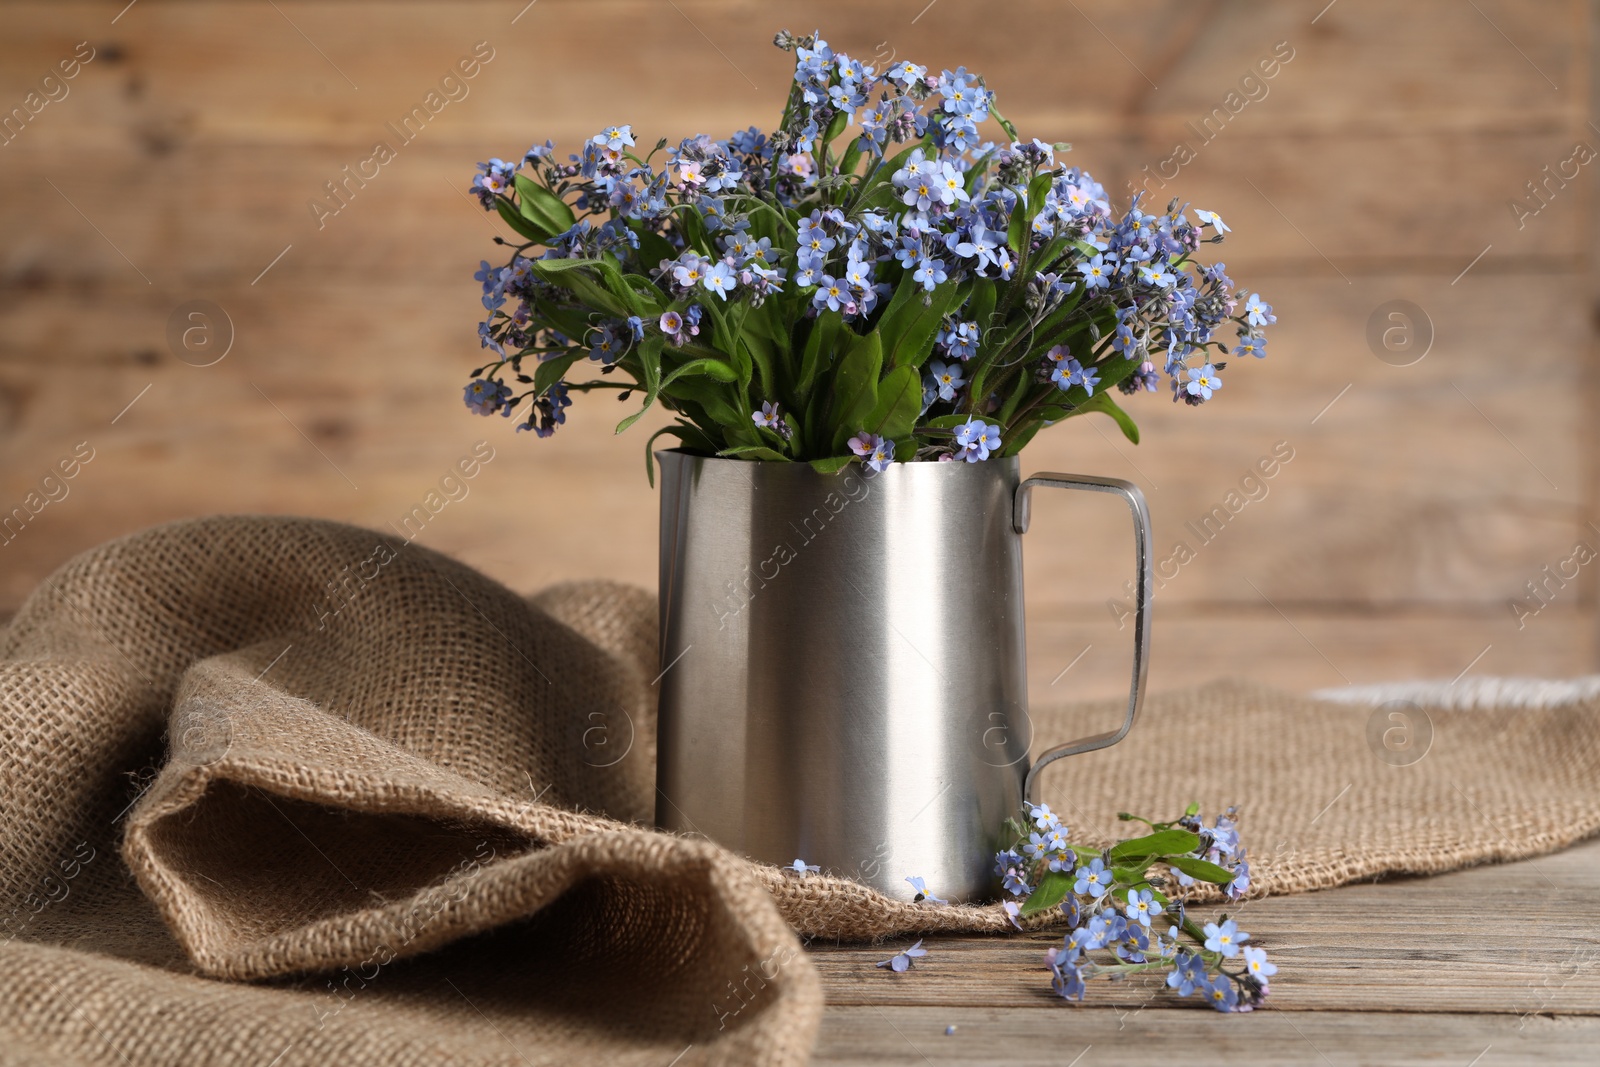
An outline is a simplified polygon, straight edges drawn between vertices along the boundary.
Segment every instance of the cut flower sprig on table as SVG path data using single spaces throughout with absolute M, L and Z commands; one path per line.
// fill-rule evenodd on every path
M 882 72 L 833 50 L 819 37 L 779 33 L 774 43 L 796 54 L 795 77 L 778 127 L 769 134 L 752 127 L 720 141 L 701 135 L 644 152 L 628 124 L 603 129 L 561 163 L 549 141 L 516 160 L 483 162 L 470 191 L 521 236 L 505 264 L 483 263 L 481 343 L 493 356 L 466 387 L 467 406 L 547 437 L 566 420 L 572 392 L 610 391 L 638 405 L 616 428 L 620 433 L 657 403 L 678 417 L 646 443 L 668 433 L 693 453 L 809 463 L 826 473 L 858 461 L 875 471 L 908 460 L 978 461 L 1014 455 L 1044 426 L 1093 411 L 1111 416 L 1134 442 L 1139 431 L 1111 394 L 1156 391 L 1164 374 L 1175 399 L 1197 406 L 1216 396 L 1229 355 L 1263 357 L 1273 310 L 1254 293 L 1242 301 L 1220 263 L 1200 265 L 1193 255 L 1228 231 L 1220 216 L 1174 202 L 1148 210 L 1138 196 L 1119 214 L 1089 173 L 1056 160 L 1070 146 L 1020 138 L 980 76 L 898 61 Z M 993 121 L 1005 139 L 990 141 L 979 130 Z
M 1269 978 L 1278 971 L 1261 948 L 1245 944 L 1251 939 L 1226 913 L 1203 925 L 1189 915 L 1183 897 L 1202 883 L 1215 886 L 1230 900 L 1241 899 L 1250 886 L 1249 864 L 1230 810 L 1205 827 L 1194 804 L 1173 823 L 1157 823 L 1124 813 L 1118 818 L 1144 823 L 1151 832 L 1099 850 L 1070 844 L 1068 830 L 1046 804 L 1026 808 L 1025 821 L 1007 820 L 1012 845 L 995 856 L 995 872 L 1012 898 L 1003 905 L 1013 922 L 1059 909 L 1070 928 L 1061 945 L 1048 950 L 1046 961 L 1054 990 L 1065 999 L 1082 1001 L 1088 981 L 1098 976 L 1123 977 L 1142 972 L 1166 972 L 1166 985 L 1182 996 L 1196 995 L 1219 1011 L 1248 1011 L 1260 1005 L 1270 993 Z

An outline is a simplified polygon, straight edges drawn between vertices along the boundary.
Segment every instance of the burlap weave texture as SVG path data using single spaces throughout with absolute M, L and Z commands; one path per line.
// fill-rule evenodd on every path
M 1008 930 L 996 908 L 941 908 L 892 902 L 854 883 L 754 867 L 711 845 L 643 829 L 653 808 L 654 598 L 608 582 L 561 586 L 526 601 L 459 563 L 370 531 L 308 519 L 215 518 L 164 526 L 89 551 L 49 578 L 0 638 L 0 1061 L 20 1063 L 241 1064 L 626 1063 L 804 1063 L 821 1014 L 821 990 L 796 933 L 859 939 L 930 930 Z M 1547 851 L 1600 829 L 1600 733 L 1594 707 L 1430 712 L 1434 743 L 1425 759 L 1400 767 L 1376 759 L 1365 734 L 1371 710 L 1310 701 L 1235 682 L 1152 698 L 1145 719 L 1125 744 L 1051 770 L 1046 797 L 1091 842 L 1117 832 L 1117 809 L 1167 815 L 1187 803 L 1240 804 L 1258 893 L 1316 888 L 1390 871 L 1426 871 Z M 1036 712 L 1039 742 L 1079 735 L 1117 715 L 1115 706 L 1084 705 Z

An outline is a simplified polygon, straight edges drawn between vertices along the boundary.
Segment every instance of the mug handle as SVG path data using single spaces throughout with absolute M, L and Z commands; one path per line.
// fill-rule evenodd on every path
M 1122 740 L 1132 727 L 1143 699 L 1147 673 L 1150 636 L 1150 610 L 1153 569 L 1150 547 L 1152 537 L 1149 513 L 1144 496 L 1136 485 L 1121 479 L 1053 473 L 1039 473 L 1024 480 L 1014 493 L 1013 526 L 1018 534 L 1027 533 L 1031 515 L 1031 490 L 1036 487 L 1103 492 L 1121 495 L 1130 507 L 1134 525 L 1137 571 L 1135 628 L 1131 691 L 1125 720 L 1119 728 L 1048 749 L 1030 767 L 1024 782 L 1024 797 L 1030 804 L 1037 803 L 1035 792 L 1040 771 L 1049 764 L 1063 757 L 1108 747 Z

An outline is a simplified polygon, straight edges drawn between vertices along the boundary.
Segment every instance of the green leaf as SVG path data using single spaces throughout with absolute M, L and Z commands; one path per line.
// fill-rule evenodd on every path
M 850 434 L 860 429 L 877 404 L 878 382 L 883 360 L 883 353 L 879 335 L 875 332 L 862 336 L 849 334 L 850 345 L 840 360 L 833 381 L 833 399 L 830 422 L 834 432 L 830 437 L 835 452 Z
M 859 458 L 854 455 L 845 455 L 843 456 L 834 456 L 810 461 L 810 466 L 819 473 L 826 474 L 834 474 Z
M 1110 849 L 1110 858 L 1113 863 L 1150 857 L 1171 857 L 1193 852 L 1200 844 L 1199 837 L 1188 830 L 1170 829 L 1121 842 Z
M 831 121 L 822 139 L 824 144 L 829 144 L 839 136 L 847 125 L 849 116 L 843 111 L 839 111 Z
M 1185 808 L 1185 815 L 1188 817 L 1193 817 L 1198 815 L 1200 811 L 1200 805 L 1196 802 L 1192 802 Z
M 643 311 L 635 311 L 643 317 L 657 319 L 665 309 L 661 292 L 649 278 L 636 274 L 621 275 L 627 291 L 637 298 Z
M 1003 438 L 1003 448 L 1001 454 L 1004 458 L 1017 455 L 1045 426 L 1045 420 L 1041 418 L 1031 418 L 1020 427 L 1010 429 Z
M 1030 236 L 1031 225 L 1026 211 L 1020 209 L 1012 211 L 1007 230 L 1007 240 L 1010 247 L 1020 260 L 1026 260 L 1025 254 Z M 1019 270 L 1017 284 L 1021 284 L 1022 272 Z
M 654 488 L 653 444 L 662 435 L 670 434 L 678 437 L 681 443 L 692 448 L 698 448 L 704 451 L 714 451 L 714 447 L 700 430 L 692 425 L 682 424 L 660 428 L 647 439 L 645 445 L 645 460 L 647 472 L 647 479 L 651 487 Z
M 683 377 L 674 383 L 673 398 L 675 402 L 680 398 L 690 401 L 704 410 L 707 420 L 700 424 L 709 431 L 713 423 L 725 433 L 733 436 L 749 424 L 753 431 L 742 443 L 760 443 L 747 438 L 755 436 L 749 415 L 740 412 L 730 397 L 730 388 L 726 385 L 704 377 Z
M 967 171 L 964 181 L 964 188 L 970 197 L 976 194 L 977 186 L 979 181 L 990 174 L 988 165 L 997 150 L 991 149 L 979 157 Z
M 665 340 L 664 334 L 651 334 L 637 347 L 637 358 L 641 367 L 646 394 L 643 405 L 639 411 L 621 421 L 616 428 L 615 433 L 620 434 L 632 426 L 650 409 L 659 394 L 661 379 L 660 359 Z
M 754 445 L 732 447 L 719 451 L 717 455 L 723 457 L 734 457 L 785 462 L 789 461 L 787 457 L 767 446 Z
M 1034 384 L 1031 375 L 1025 372 L 1018 375 L 1011 394 L 1001 408 L 997 415 L 998 420 L 1002 426 L 1009 426 L 1011 420 L 1022 401 Z
M 1048 192 L 1055 180 L 1055 175 L 1049 171 L 1045 171 L 1034 176 L 1028 187 L 1026 200 L 1028 220 L 1030 225 L 1044 206 Z
M 721 359 L 701 358 L 689 361 L 675 368 L 662 379 L 660 391 L 665 392 L 669 386 L 681 378 L 699 375 L 709 377 L 720 382 L 730 383 L 737 380 L 737 371 Z
M 902 278 L 901 284 L 884 315 L 880 320 L 876 332 L 880 335 L 885 361 L 891 367 L 907 366 L 920 367 L 931 353 L 934 340 L 949 312 L 964 302 L 970 290 L 970 284 L 937 286 L 931 293 L 923 292 L 908 271 Z
M 910 433 L 921 411 L 922 389 L 920 375 L 917 369 L 910 367 L 900 367 L 890 371 L 877 386 L 877 402 L 860 427 L 891 440 L 904 437 Z
M 535 371 L 533 387 L 536 395 L 541 395 L 553 384 L 561 380 L 565 373 L 575 363 L 584 358 L 587 354 L 584 350 L 578 349 L 554 357 L 539 364 Z
M 642 222 L 635 220 L 629 223 L 640 239 L 639 258 L 641 263 L 647 266 L 657 264 L 662 260 L 676 259 L 678 252 L 667 239 L 645 227 Z
M 773 364 L 774 356 L 772 343 L 764 336 L 752 329 L 741 329 L 738 343 L 743 347 L 757 374 L 763 390 L 769 396 L 775 395 L 777 390 L 773 375 Z
M 586 268 L 597 271 L 601 269 L 603 261 L 592 259 L 536 259 L 531 261 L 534 271 L 543 277 L 572 291 L 579 299 L 593 308 L 614 316 L 624 316 L 632 313 L 625 301 L 584 272 Z
M 1164 862 L 1187 875 L 1200 880 L 1224 886 L 1233 880 L 1233 873 L 1218 865 L 1193 856 L 1170 855 L 1164 858 Z
M 854 137 L 843 153 L 840 164 L 840 172 L 847 175 L 853 174 L 862 154 L 861 137 Z
M 519 173 L 515 175 L 514 182 L 518 197 L 520 213 L 532 223 L 553 235 L 567 232 L 577 221 L 570 206 L 548 189 Z
M 824 369 L 831 365 L 836 340 L 843 324 L 841 316 L 836 313 L 824 311 L 811 321 L 811 326 L 802 354 L 800 371 L 795 386 L 796 402 L 804 404 L 809 400 L 814 384 Z
M 980 332 L 980 347 L 983 335 L 998 324 L 992 321 L 997 299 L 997 283 L 992 279 L 978 279 L 973 282 L 972 294 L 965 310 L 968 319 L 978 325 Z M 1019 280 L 1011 284 L 1027 284 Z
M 1105 413 L 1114 419 L 1128 440 L 1134 444 L 1138 444 L 1140 439 L 1138 427 L 1133 420 L 1111 397 L 1108 392 L 1103 390 L 1092 397 L 1078 404 L 1074 413 L 1097 412 Z
M 496 196 L 495 205 L 501 218 L 522 236 L 529 240 L 543 244 L 549 241 L 554 235 L 534 225 L 522 216 L 508 199 Z
M 1111 868 L 1115 881 L 1125 887 L 1140 884 L 1144 879 L 1145 873 L 1150 865 L 1155 861 L 1155 857 L 1147 857 L 1143 863 L 1132 866 L 1115 866 Z
M 1065 872 L 1046 872 L 1037 886 L 1022 905 L 1019 912 L 1022 917 L 1028 917 L 1058 905 L 1064 900 L 1074 884 L 1072 876 Z

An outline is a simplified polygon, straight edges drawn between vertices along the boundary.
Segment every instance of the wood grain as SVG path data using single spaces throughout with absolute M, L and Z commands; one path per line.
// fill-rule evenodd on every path
M 1333 1062 L 1434 1063 L 1591 1062 L 1600 1022 L 1600 942 L 1586 907 L 1600 891 L 1600 841 L 1536 860 L 1477 868 L 1427 879 L 1402 879 L 1249 902 L 1234 913 L 1279 966 L 1268 1009 L 1245 1017 L 1220 1017 L 1150 981 L 1092 984 L 1083 1004 L 1066 1004 L 1051 994 L 1041 958 L 1055 937 L 927 938 L 928 955 L 905 975 L 891 975 L 873 965 L 902 946 L 839 947 L 811 943 L 811 957 L 821 970 L 828 1004 L 817 1063 L 981 1061 L 1003 1046 L 1007 1063 L 1066 1063 L 1090 1044 L 1102 1055 L 1170 1042 L 1231 1063 Z
M 1275 303 L 1280 319 L 1267 362 L 1231 369 L 1219 400 L 1197 413 L 1152 396 L 1134 402 L 1146 439 L 1138 449 L 1086 419 L 1040 436 L 1024 466 L 1128 476 L 1148 492 L 1160 562 L 1186 543 L 1194 558 L 1168 570 L 1159 593 L 1157 685 L 1194 680 L 1188 649 L 1204 646 L 1208 673 L 1248 673 L 1293 688 L 1415 674 L 1451 677 L 1488 646 L 1475 670 L 1563 674 L 1595 668 L 1596 577 L 1587 567 L 1520 631 L 1507 603 L 1584 539 L 1600 547 L 1594 504 L 1596 378 L 1590 318 L 1592 167 L 1519 227 L 1507 204 L 1581 140 L 1600 142 L 1589 120 L 1591 4 L 1552 0 L 1532 19 L 1505 1 L 1272 5 L 1016 1 L 979 20 L 957 0 L 862 5 L 734 0 L 543 0 L 538 4 L 141 2 L 121 15 L 122 3 L 12 3 L 0 39 L 0 102 L 17 99 L 80 40 L 98 55 L 0 155 L 0 510 L 16 505 L 64 450 L 91 440 L 97 461 L 0 553 L 0 608 L 14 605 L 72 552 L 152 523 L 210 511 L 297 512 L 380 526 L 406 511 L 473 440 L 490 439 L 498 454 L 469 497 L 428 527 L 425 539 L 521 589 L 592 573 L 653 584 L 655 499 L 639 479 L 645 424 L 621 439 L 609 433 L 621 411 L 582 403 L 557 439 L 537 443 L 462 412 L 456 392 L 476 357 L 473 270 L 496 228 L 461 192 L 475 160 L 549 134 L 565 144 L 618 117 L 670 135 L 768 121 L 787 74 L 771 30 L 820 26 L 839 49 L 984 70 L 1013 120 L 1076 145 L 1071 156 L 1117 190 L 1183 139 L 1199 148 L 1173 187 L 1236 227 L 1220 251 L 1234 276 Z M 1084 646 L 1095 646 L 1061 683 L 1101 696 L 1121 686 L 1123 643 L 1106 602 L 1122 596 L 1125 517 L 1107 503 L 1046 496 L 1027 544 L 1036 693 Z M 497 49 L 469 87 L 319 230 L 306 205 L 480 39 Z M 167 348 L 167 318 L 184 300 L 213 299 L 233 318 L 236 347 L 215 367 L 188 367 Z M 1367 347 L 1368 317 L 1394 298 L 1421 304 L 1433 324 L 1434 348 L 1414 367 L 1385 365 Z M 1201 544 L 1194 528 L 1280 440 L 1296 457 L 1221 533 Z M 1206 143 L 1192 129 L 1282 40 L 1294 56 Z M 628 25 L 633 46 L 597 67 L 595 45 L 609 25 Z

